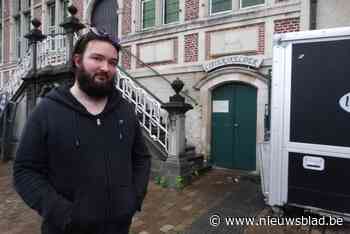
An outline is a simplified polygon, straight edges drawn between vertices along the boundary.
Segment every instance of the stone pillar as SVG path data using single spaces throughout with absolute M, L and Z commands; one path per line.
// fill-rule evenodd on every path
M 34 18 L 31 22 L 33 26 L 33 28 L 30 32 L 23 36 L 29 40 L 29 45 L 31 46 L 32 54 L 32 66 L 31 70 L 26 77 L 22 78 L 26 82 L 30 82 L 30 86 L 27 89 L 26 95 L 27 99 L 27 111 L 26 109 L 27 116 L 30 114 L 34 107 L 36 103 L 37 95 L 38 97 L 37 90 L 37 44 L 46 38 L 46 37 L 39 28 L 41 26 L 41 22 L 38 19 Z
M 186 184 L 190 182 L 191 174 L 191 169 L 188 161 L 185 155 L 185 113 L 189 110 L 193 108 L 190 104 L 185 103 L 185 98 L 179 94 L 184 86 L 183 82 L 177 78 L 172 84 L 173 89 L 176 93 L 175 95 L 170 97 L 168 102 L 162 105 L 162 108 L 168 111 L 169 115 L 169 123 L 168 132 L 169 136 L 168 149 L 168 157 L 166 161 L 162 163 L 161 170 L 161 175 L 165 178 L 167 182 L 170 187 L 178 187 Z
M 84 28 L 85 28 L 84 24 L 82 24 L 79 20 L 75 15 L 76 15 L 78 11 L 76 7 L 74 5 L 70 5 L 68 8 L 68 13 L 69 11 L 70 15 L 64 22 L 59 25 L 64 28 L 64 30 L 67 35 L 68 55 L 68 60 L 66 61 L 69 61 L 72 55 L 72 52 L 74 44 L 74 34 Z

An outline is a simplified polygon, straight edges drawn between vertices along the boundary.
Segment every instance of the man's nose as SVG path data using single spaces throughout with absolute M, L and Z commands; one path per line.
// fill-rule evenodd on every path
M 101 61 L 100 68 L 100 69 L 107 72 L 108 70 L 109 72 L 109 65 L 107 61 L 103 61 L 102 63 Z

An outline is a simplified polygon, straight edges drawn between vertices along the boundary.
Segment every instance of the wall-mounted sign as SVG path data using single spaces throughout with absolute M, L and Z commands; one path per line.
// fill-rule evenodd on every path
M 347 112 L 350 112 L 350 93 L 348 93 L 346 94 L 339 99 L 339 104 L 341 108 Z
M 229 111 L 229 100 L 214 100 L 213 103 L 213 113 L 228 113 Z
M 258 68 L 262 65 L 263 58 L 259 57 L 245 56 L 241 55 L 237 55 L 235 56 L 231 56 L 219 58 L 208 63 L 203 65 L 204 71 L 208 72 L 214 69 L 222 66 L 233 65 L 241 65 L 248 66 L 256 68 Z

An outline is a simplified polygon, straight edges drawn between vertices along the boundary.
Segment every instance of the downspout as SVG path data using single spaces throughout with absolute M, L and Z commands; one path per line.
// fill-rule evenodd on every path
M 267 77 L 268 79 L 268 102 L 265 106 L 265 119 L 264 117 L 265 123 L 265 130 L 264 139 L 265 141 L 269 141 L 271 136 L 270 132 L 271 110 L 271 88 L 272 76 L 271 74 L 272 70 L 270 69 L 269 68 Z

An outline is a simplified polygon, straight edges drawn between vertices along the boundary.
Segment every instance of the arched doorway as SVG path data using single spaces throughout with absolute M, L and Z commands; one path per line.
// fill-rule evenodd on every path
M 240 169 L 253 171 L 256 170 L 256 140 L 257 118 L 257 88 L 241 82 L 235 82 L 233 83 L 227 83 L 212 90 L 212 127 L 211 158 L 212 162 L 215 166 L 234 169 Z
M 115 39 L 119 38 L 118 37 L 118 18 L 117 11 L 118 9 L 117 0 L 101 0 L 96 2 L 92 11 L 91 20 L 91 25 L 98 28 L 99 30 L 103 30 L 109 33 Z

